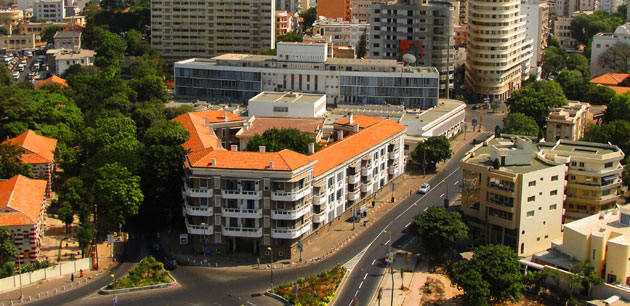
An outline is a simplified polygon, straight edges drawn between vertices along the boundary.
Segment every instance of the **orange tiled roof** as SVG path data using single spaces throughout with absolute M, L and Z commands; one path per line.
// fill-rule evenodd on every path
M 385 119 L 367 116 L 359 115 L 353 115 L 353 123 L 349 124 L 353 126 L 358 124 L 361 129 L 369 127 L 377 123 L 384 121 Z M 345 118 L 335 122 L 335 124 L 344 125 L 350 125 L 347 123 L 349 122 L 349 118 Z
M 27 130 L 27 131 L 13 138 L 3 141 L 2 144 L 12 144 L 20 147 L 25 151 L 20 158 L 23 163 L 37 164 L 54 162 L 54 153 L 56 146 L 57 140 L 38 135 L 33 130 Z
M 44 199 L 45 199 L 47 181 L 31 179 L 18 175 L 8 180 L 0 182 L 0 226 L 12 226 L 37 224 L 39 220 Z
M 255 116 L 251 122 L 249 128 L 238 135 L 241 136 L 252 136 L 256 134 L 261 134 L 265 131 L 272 128 L 282 129 L 283 128 L 294 128 L 311 135 L 316 135 L 323 126 L 324 122 L 324 118 L 288 118 L 266 117 L 259 117 Z
M 606 73 L 591 79 L 590 83 L 598 84 L 603 85 L 617 85 L 624 81 L 624 80 L 630 76 L 630 74 L 620 73 Z
M 209 123 L 216 123 L 225 122 L 223 110 L 215 110 L 211 111 L 190 112 L 179 116 L 173 119 L 173 121 L 180 122 L 190 133 L 190 137 L 188 141 L 183 144 L 184 148 L 193 152 L 202 150 L 207 148 L 224 149 L 218 146 L 216 136 L 210 127 L 206 127 L 205 120 L 208 119 Z M 228 121 L 242 121 L 244 119 L 234 114 L 227 112 Z
M 341 140 L 331 144 L 323 148 L 319 151 L 310 156 L 314 160 L 319 161 L 315 164 L 313 176 L 316 177 L 345 162 L 400 132 L 405 130 L 404 126 L 389 120 L 382 119 L 363 116 L 355 116 L 353 121 L 357 122 L 356 117 L 359 117 L 359 125 L 362 129 L 362 123 L 370 123 L 375 122 L 366 118 L 379 119 L 378 122 L 371 124 L 366 128 L 358 132 L 345 137 Z M 343 119 L 345 120 L 347 124 L 347 119 Z
M 81 31 L 81 30 L 86 27 L 77 22 L 72 23 L 74 24 L 68 25 L 63 29 L 64 32 L 73 31 Z
M 62 87 L 66 87 L 68 86 L 66 80 L 55 75 L 54 75 L 50 77 L 37 83 L 34 88 L 37 89 L 42 86 L 46 84 L 53 83 L 60 85 Z
M 630 87 L 614 86 L 605 86 L 612 89 L 618 94 L 623 94 L 629 91 L 630 91 Z
M 286 149 L 278 152 L 267 152 L 263 153 L 259 152 L 237 151 L 215 150 L 206 151 L 204 156 L 189 156 L 190 163 L 194 167 L 222 168 L 237 169 L 265 170 L 286 171 L 295 170 L 312 162 L 310 157 Z M 197 157 L 196 161 L 193 162 L 191 157 Z M 212 165 L 212 159 L 217 163 Z M 273 162 L 273 169 L 270 165 L 270 162 Z

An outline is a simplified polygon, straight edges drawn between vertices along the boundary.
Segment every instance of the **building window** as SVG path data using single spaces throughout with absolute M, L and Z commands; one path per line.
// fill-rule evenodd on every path
M 270 207 L 270 202 L 269 198 L 265 198 L 263 201 L 263 208 L 265 209 L 269 209 Z
M 270 235 L 268 234 L 264 234 L 263 237 L 263 245 L 268 246 L 270 245 Z
M 553 176 L 551 177 L 551 181 L 558 181 L 558 175 Z
M 285 113 L 288 112 L 288 107 L 275 106 L 274 108 L 273 106 L 273 111 L 276 112 L 281 112 Z
M 530 202 L 535 201 L 535 196 L 531 196 L 527 198 L 527 201 Z
M 530 187 L 536 186 L 536 181 L 530 181 L 528 184 L 529 188 Z
M 553 204 L 549 206 L 549 209 L 552 210 L 556 210 L 557 208 L 557 204 Z
M 579 165 L 579 167 L 584 167 L 585 166 L 584 162 L 580 162 Z
M 215 244 L 221 244 L 221 233 L 215 233 Z
M 609 168 L 613 167 L 613 162 L 609 162 L 605 163 L 605 168 Z
M 558 194 L 558 191 L 556 190 L 552 190 L 551 192 L 550 190 L 550 195 L 553 196 Z
M 533 211 L 528 211 L 527 213 L 527 217 L 533 217 L 535 215 L 535 211 L 531 210 Z
M 265 228 L 269 228 L 270 226 L 270 216 L 264 216 L 263 219 L 263 225 Z
M 215 214 L 215 225 L 221 225 L 221 215 L 217 214 L 216 216 Z
M 571 166 L 577 166 L 577 162 L 573 161 L 572 163 L 571 161 Z

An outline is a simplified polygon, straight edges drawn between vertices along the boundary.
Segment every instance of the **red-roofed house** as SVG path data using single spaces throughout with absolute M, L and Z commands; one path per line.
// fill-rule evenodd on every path
M 591 79 L 590 83 L 608 87 L 614 90 L 618 94 L 622 94 L 630 91 L 630 74 L 620 73 L 606 73 Z
M 19 255 L 25 264 L 37 260 L 38 256 L 41 236 L 44 231 L 46 214 L 45 213 L 47 200 L 46 195 L 47 182 L 43 180 L 30 179 L 19 175 L 8 180 L 0 181 L 0 227 L 8 227 L 12 234 L 12 240 L 20 252 Z
M 52 76 L 44 80 L 37 82 L 34 88 L 37 89 L 41 87 L 46 84 L 50 84 L 51 83 L 59 85 L 61 87 L 66 87 L 68 86 L 66 80 L 55 75 Z
M 26 164 L 30 164 L 35 178 L 47 181 L 46 196 L 50 198 L 52 174 L 55 166 L 54 152 L 56 148 L 57 140 L 38 135 L 33 130 L 27 130 L 27 131 L 13 138 L 8 139 L 2 142 L 2 144 L 11 144 L 20 147 L 22 150 L 21 162 Z
M 180 122 L 186 129 L 190 131 L 190 137 L 188 141 L 182 145 L 183 147 L 193 152 L 202 150 L 211 147 L 217 149 L 230 148 L 231 145 L 238 145 L 239 141 L 235 136 L 245 124 L 245 120 L 239 116 L 225 110 L 211 110 L 209 111 L 200 111 L 183 114 L 173 119 L 173 121 Z
M 241 118 L 227 112 L 223 114 L 194 112 L 182 115 L 173 120 L 181 123 L 190 133 L 190 140 L 182 146 L 190 150 L 185 163 L 185 182 L 182 190 L 183 202 L 182 209 L 192 248 L 200 252 L 210 249 L 212 253 L 243 251 L 251 252 L 264 258 L 270 255 L 268 248 L 272 248 L 274 258 L 299 258 L 299 242 L 342 215 L 354 211 L 362 215 L 366 208 L 359 206 L 361 202 L 403 173 L 404 156 L 403 151 L 405 127 L 392 121 L 364 116 L 352 116 L 334 123 L 334 142 L 314 153 L 314 143 L 309 148 L 310 154 L 306 155 L 287 150 L 276 152 L 266 152 L 266 147 L 260 147 L 258 152 L 240 152 L 237 145 L 219 145 L 216 124 Z M 296 122 L 289 118 L 265 118 L 263 124 L 251 126 L 262 133 L 266 128 L 295 126 Z M 304 123 L 303 129 L 313 129 L 315 135 L 319 121 L 315 125 Z M 243 135 L 247 130 L 243 129 L 238 135 Z

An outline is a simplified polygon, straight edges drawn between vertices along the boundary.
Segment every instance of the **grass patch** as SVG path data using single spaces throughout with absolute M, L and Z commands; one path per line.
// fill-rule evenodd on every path
M 322 272 L 318 274 L 309 276 L 305 278 L 300 278 L 297 280 L 298 286 L 298 299 L 295 295 L 296 287 L 295 282 L 281 285 L 273 289 L 272 292 L 281 296 L 289 301 L 292 305 L 306 305 L 323 306 L 328 304 L 333 298 L 336 290 L 347 270 L 339 265 L 333 268 Z
M 108 290 L 130 288 L 138 287 L 168 283 L 172 282 L 168 272 L 164 270 L 163 263 L 159 262 L 152 256 L 149 256 L 142 259 L 140 263 L 126 276 L 123 278 L 119 278 L 105 288 Z

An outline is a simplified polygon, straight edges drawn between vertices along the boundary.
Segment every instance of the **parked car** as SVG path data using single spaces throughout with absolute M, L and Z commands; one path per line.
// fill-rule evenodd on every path
M 480 108 L 480 105 L 479 104 L 475 104 L 472 108 L 474 110 L 476 110 Z
M 422 194 L 426 194 L 430 189 L 430 185 L 427 183 L 425 183 L 421 185 L 418 190 L 418 193 Z
M 12 75 L 15 80 L 19 79 L 20 75 L 21 74 L 17 71 L 14 71 Z

